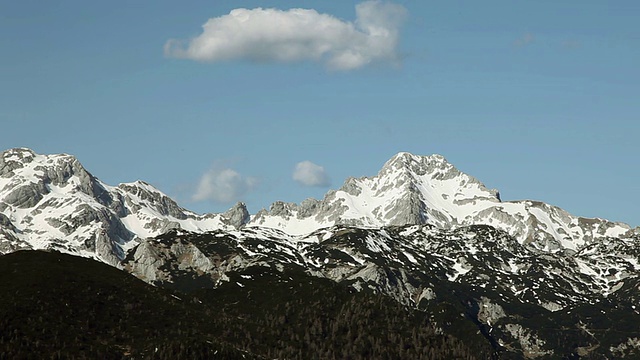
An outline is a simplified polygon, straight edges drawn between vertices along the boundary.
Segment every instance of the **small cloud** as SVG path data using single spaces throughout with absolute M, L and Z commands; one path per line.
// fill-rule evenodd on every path
M 514 41 L 514 45 L 518 47 L 522 47 L 530 44 L 534 42 L 535 38 L 533 34 L 532 34 L 528 32 L 523 35 L 523 36 L 519 38 Z
M 310 161 L 303 161 L 301 162 L 297 163 L 292 176 L 295 181 L 305 186 L 325 187 L 330 185 L 330 180 L 324 168 L 323 167 L 313 163 Z
M 396 51 L 400 27 L 406 16 L 406 9 L 400 5 L 378 1 L 366 1 L 356 5 L 356 18 L 354 22 L 344 21 L 329 14 L 318 13 L 316 10 L 299 8 L 287 10 L 256 8 L 252 9 L 238 8 L 223 16 L 211 18 L 203 25 L 203 31 L 199 36 L 186 40 L 169 39 L 165 44 L 163 53 L 167 56 L 206 62 L 214 62 L 238 59 L 267 62 L 294 62 L 308 60 L 322 62 L 330 69 L 339 70 L 352 70 L 376 61 L 398 62 Z
M 201 201 L 209 201 L 226 204 L 237 201 L 248 192 L 254 189 L 258 182 L 256 178 L 248 177 L 244 177 L 234 170 L 227 168 L 220 168 L 214 167 L 202 175 L 195 192 L 192 197 L 192 201 L 200 202 Z

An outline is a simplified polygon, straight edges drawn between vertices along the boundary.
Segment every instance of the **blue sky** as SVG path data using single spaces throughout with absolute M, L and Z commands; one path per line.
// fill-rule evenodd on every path
M 394 153 L 442 154 L 455 166 L 501 192 L 503 200 L 534 199 L 557 205 L 576 215 L 607 218 L 640 226 L 640 167 L 638 162 L 640 123 L 640 1 L 472 1 L 368 3 L 341 1 L 135 1 L 0 1 L 0 147 L 29 147 L 40 153 L 69 153 L 77 156 L 89 171 L 110 185 L 144 179 L 178 200 L 181 205 L 201 213 L 225 211 L 237 200 L 245 201 L 252 213 L 276 200 L 299 202 L 308 197 L 320 198 L 329 188 L 339 188 L 347 176 L 373 176 Z M 289 8 L 315 9 L 302 13 L 309 22 L 302 27 Z M 249 21 L 233 23 L 233 9 L 254 9 L 237 15 L 250 15 Z M 256 33 L 269 40 L 256 43 Z

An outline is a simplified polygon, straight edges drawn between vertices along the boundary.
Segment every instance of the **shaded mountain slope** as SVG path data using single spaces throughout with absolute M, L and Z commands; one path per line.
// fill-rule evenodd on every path
M 203 321 L 196 310 L 167 291 L 153 287 L 119 270 L 93 260 L 53 252 L 33 251 L 21 251 L 0 257 L 0 358 L 13 359 L 21 358 L 86 359 L 117 359 L 141 356 L 160 359 L 173 359 L 177 356 L 185 358 L 192 356 L 206 358 L 216 352 L 230 358 L 250 358 L 249 354 L 236 349 L 231 345 L 220 343 L 213 335 L 217 328 Z
M 173 231 L 143 242 L 127 256 L 123 263 L 124 269 L 158 286 L 180 289 L 216 288 L 245 291 L 262 282 L 264 276 L 275 277 L 274 284 L 283 286 L 301 277 L 324 289 L 332 281 L 352 291 L 382 294 L 408 307 L 421 310 L 431 326 L 464 341 L 467 346 L 488 342 L 501 358 L 511 359 L 530 358 L 550 359 L 581 356 L 587 358 L 635 356 L 640 353 L 640 330 L 636 328 L 640 315 L 636 309 L 638 276 L 636 266 L 640 258 L 640 240 L 636 237 L 625 241 L 611 237 L 579 253 L 567 252 L 548 253 L 519 243 L 508 234 L 487 225 L 467 226 L 452 231 L 440 230 L 429 224 L 372 229 L 338 226 L 318 231 L 300 239 L 274 230 L 249 228 L 231 233 L 220 231 L 203 234 Z M 294 301 L 313 301 L 318 294 L 301 292 L 293 297 Z M 263 301 L 270 296 L 267 292 L 259 297 Z M 473 340 L 479 333 L 483 340 Z M 293 269 L 298 275 L 289 276 Z
M 470 328 L 469 339 L 457 339 L 433 328 L 424 313 L 412 310 L 386 297 L 367 292 L 358 292 L 329 280 L 309 276 L 294 266 L 279 270 L 256 267 L 231 275 L 231 281 L 215 289 L 206 289 L 189 293 L 175 293 L 151 286 L 123 272 L 96 261 L 52 252 L 22 251 L 0 257 L 0 358 L 91 358 L 114 359 L 128 358 L 175 359 L 243 358 L 334 359 L 405 358 L 428 359 L 483 359 L 491 356 L 493 350 L 487 340 Z

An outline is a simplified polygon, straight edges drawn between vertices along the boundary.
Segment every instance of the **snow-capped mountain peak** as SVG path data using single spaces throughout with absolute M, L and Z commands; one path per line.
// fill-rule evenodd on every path
M 295 204 L 274 203 L 269 211 L 264 210 L 255 215 L 247 226 L 273 227 L 292 234 L 304 234 L 319 228 L 336 225 L 347 225 L 365 227 L 377 227 L 391 225 L 430 224 L 443 229 L 479 224 L 490 225 L 507 232 L 523 243 L 530 243 L 539 248 L 549 251 L 568 249 L 574 251 L 596 239 L 609 236 L 619 236 L 630 231 L 629 225 L 598 219 L 587 219 L 576 217 L 554 206 L 535 201 L 512 201 L 502 202 L 497 190 L 487 188 L 477 179 L 458 170 L 441 155 L 422 156 L 401 152 L 386 162 L 378 174 L 372 177 L 349 178 L 340 189 L 328 192 L 322 200 L 308 199 L 299 205 Z
M 23 148 L 18 148 L 3 152 L 0 158 L 0 190 L 11 190 L 9 196 L 4 198 L 4 202 L 15 207 L 23 208 L 32 206 L 40 200 L 42 195 L 52 192 L 80 192 L 89 196 L 94 196 L 100 199 L 99 194 L 103 190 L 90 174 L 86 170 L 74 156 L 64 154 L 45 156 L 36 154 L 31 150 Z
M 460 171 L 440 155 L 418 156 L 407 153 L 399 153 L 385 164 L 372 185 L 380 187 L 381 192 L 388 192 L 390 188 L 405 188 L 408 194 L 414 198 L 414 202 L 421 202 L 425 222 L 445 227 L 452 224 L 456 224 L 462 219 L 472 213 L 478 202 L 485 202 L 494 203 L 500 201 L 496 191 L 487 189 L 480 181 Z
M 195 231 L 232 228 L 238 225 L 237 220 L 228 218 L 231 214 L 213 214 L 202 216 L 184 209 L 166 195 L 149 184 L 141 181 L 113 186 L 106 185 L 89 173 L 75 157 L 66 154 L 54 155 L 40 155 L 28 149 L 18 148 L 0 152 L 0 253 L 33 248 L 52 248 L 85 256 L 95 257 L 108 263 L 117 264 L 129 248 L 135 246 L 140 239 L 161 234 L 175 227 Z
M 444 156 L 438 154 L 434 154 L 429 156 L 422 156 L 416 155 L 406 152 L 400 152 L 388 160 L 383 166 L 379 174 L 380 175 L 387 172 L 409 171 L 423 176 L 426 173 L 437 173 L 446 174 L 450 172 L 458 173 L 457 169 L 446 160 Z
M 271 212 L 263 211 L 256 216 L 250 224 L 275 227 L 294 232 L 299 228 L 305 228 L 299 224 L 315 221 L 318 227 L 338 224 L 364 226 L 373 226 L 417 224 L 427 223 L 443 227 L 448 227 L 459 224 L 461 220 L 473 213 L 474 207 L 479 202 L 500 203 L 497 191 L 488 189 L 476 179 L 459 171 L 441 155 L 419 156 L 402 151 L 387 161 L 375 177 L 349 178 L 339 190 L 329 192 L 321 202 L 309 200 L 299 206 L 288 203 L 289 217 L 285 223 L 278 219 L 280 206 L 272 207 Z
M 523 244 L 529 244 L 543 251 L 578 250 L 602 237 L 619 237 L 631 233 L 629 225 L 598 219 L 587 219 L 576 217 L 559 208 L 536 201 L 501 201 L 496 190 L 488 190 L 479 180 L 458 170 L 441 155 L 419 156 L 404 152 L 399 153 L 386 162 L 377 175 L 371 177 L 349 178 L 340 189 L 329 191 L 322 200 L 308 199 L 299 204 L 274 202 L 269 209 L 250 216 L 244 204 L 238 203 L 225 213 L 200 215 L 184 209 L 168 196 L 144 181 L 139 181 L 112 186 L 105 184 L 88 172 L 76 158 L 70 155 L 40 155 L 28 149 L 18 148 L 0 153 L 0 254 L 23 248 L 53 248 L 99 258 L 114 265 L 141 239 L 158 235 L 172 229 L 181 229 L 194 232 L 257 227 L 277 229 L 291 236 L 302 236 L 322 228 L 338 225 L 377 228 L 392 225 L 429 224 L 441 229 L 453 229 L 463 226 L 485 224 L 507 232 Z

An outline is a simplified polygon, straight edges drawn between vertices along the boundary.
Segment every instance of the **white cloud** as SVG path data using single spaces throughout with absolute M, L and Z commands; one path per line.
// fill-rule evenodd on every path
M 324 62 L 328 68 L 338 70 L 352 70 L 376 61 L 399 61 L 395 50 L 397 45 L 399 29 L 406 15 L 406 9 L 400 5 L 375 1 L 367 1 L 356 5 L 356 20 L 352 22 L 341 20 L 331 15 L 319 13 L 312 9 L 295 9 L 285 10 L 256 8 L 252 9 L 239 8 L 232 10 L 229 14 L 209 19 L 203 26 L 203 32 L 197 37 L 187 40 L 170 39 L 165 43 L 164 50 L 166 56 L 209 62 L 242 59 L 255 61 L 288 62 L 308 60 Z
M 309 161 L 304 161 L 297 163 L 293 173 L 293 179 L 297 182 L 303 185 L 308 186 L 325 187 L 330 185 L 330 180 L 324 168 L 320 166 Z
M 226 168 L 219 169 L 214 167 L 202 175 L 195 192 L 192 197 L 192 201 L 212 201 L 218 203 L 229 203 L 240 200 L 242 196 L 253 189 L 257 184 L 257 179 L 250 177 L 244 177 L 234 170 Z
M 523 35 L 523 36 L 519 38 L 514 41 L 514 45 L 520 47 L 528 45 L 534 42 L 535 38 L 533 34 L 528 32 L 524 34 Z

